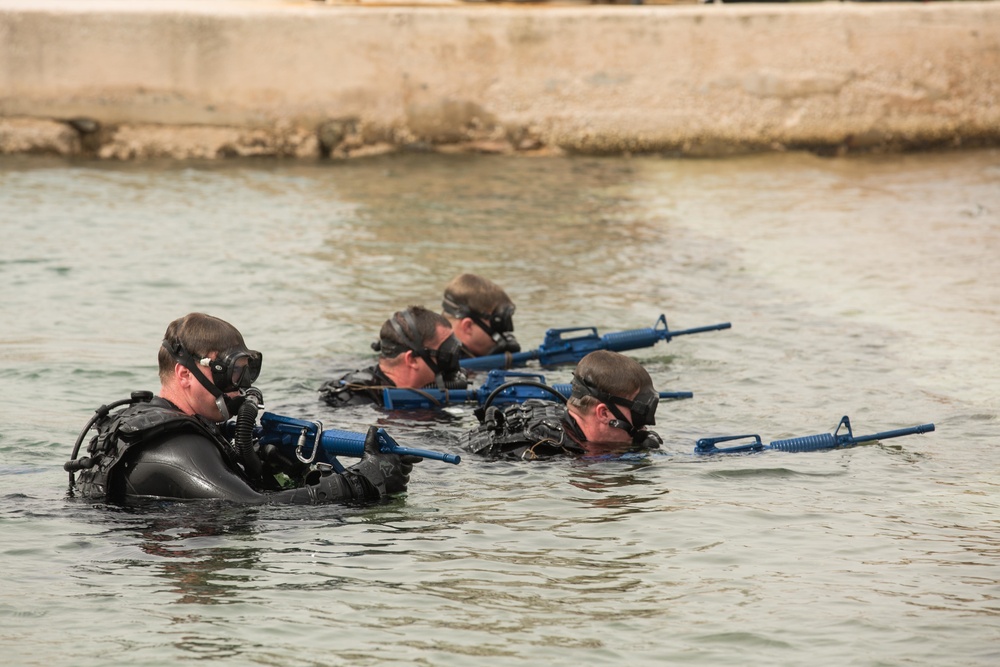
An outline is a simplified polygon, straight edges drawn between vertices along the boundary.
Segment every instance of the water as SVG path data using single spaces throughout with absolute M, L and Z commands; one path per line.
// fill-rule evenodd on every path
M 1000 511 L 997 498 L 1000 307 L 1000 151 L 826 160 L 797 154 L 724 160 L 528 159 L 413 156 L 327 164 L 269 162 L 98 164 L 29 157 L 0 160 L 0 404 L 5 425 L 0 432 L 0 644 L 5 664 L 158 665 L 201 660 L 240 665 L 994 665 L 1000 657 Z M 476 422 L 470 413 L 385 415 L 367 407 L 336 413 L 319 404 L 314 390 L 337 371 L 367 364 L 376 329 L 392 311 L 414 302 L 437 306 L 444 283 L 464 270 L 500 281 L 517 303 L 517 335 L 531 347 L 553 326 L 597 326 L 600 332 L 648 326 L 663 312 L 674 329 L 731 321 L 732 330 L 680 338 L 633 354 L 649 368 L 659 390 L 693 390 L 696 398 L 662 405 L 657 427 L 667 441 L 662 451 L 640 459 L 510 463 L 420 464 L 406 497 L 376 508 L 227 508 L 200 504 L 125 511 L 67 500 L 64 463 L 80 428 L 97 405 L 155 385 L 155 349 L 169 320 L 197 309 L 234 322 L 266 357 L 260 385 L 272 411 L 357 431 L 379 421 L 405 444 L 451 450 L 455 435 Z M 703 435 L 758 432 L 767 440 L 830 431 L 846 413 L 860 434 L 934 421 L 937 432 L 841 451 L 695 460 L 692 441 Z M 547 381 L 568 382 L 568 369 L 553 369 Z

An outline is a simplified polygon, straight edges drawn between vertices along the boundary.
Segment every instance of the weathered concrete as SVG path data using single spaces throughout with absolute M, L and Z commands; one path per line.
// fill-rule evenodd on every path
M 227 1 L 0 0 L 0 152 L 84 153 L 113 158 L 153 156 L 210 157 L 234 155 L 351 156 L 401 149 L 611 153 L 665 152 L 711 154 L 790 148 L 832 151 L 1000 144 L 1000 3 L 632 6 L 454 5 L 439 7 L 346 7 L 299 1 Z

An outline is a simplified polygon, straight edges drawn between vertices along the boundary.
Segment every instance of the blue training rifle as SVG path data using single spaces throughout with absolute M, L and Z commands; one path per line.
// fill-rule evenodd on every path
M 503 405 L 523 402 L 529 399 L 556 400 L 563 402 L 571 395 L 572 389 L 569 383 L 545 384 L 544 375 L 495 369 L 490 371 L 483 385 L 474 389 L 424 389 L 388 388 L 383 389 L 384 408 L 389 409 L 427 409 L 466 404 L 475 405 Z M 683 399 L 693 397 L 693 392 L 659 392 L 660 399 Z
M 599 337 L 595 327 L 583 327 L 552 329 L 547 330 L 543 343 L 537 348 L 523 352 L 492 355 L 460 360 L 461 368 L 471 370 L 507 369 L 525 365 L 528 361 L 537 360 L 542 367 L 579 362 L 583 357 L 595 350 L 608 350 L 618 352 L 649 347 L 661 340 L 670 341 L 673 337 L 732 328 L 729 322 L 675 331 L 670 331 L 663 313 L 652 327 L 608 333 Z M 588 333 L 564 339 L 564 334 L 582 331 Z
M 893 430 L 862 436 L 854 436 L 848 415 L 843 416 L 833 434 L 825 433 L 774 441 L 766 445 L 762 443 L 760 436 L 755 434 L 702 438 L 696 442 L 694 453 L 700 455 L 753 453 L 768 450 L 791 452 L 805 452 L 850 447 L 860 443 L 931 432 L 935 430 L 933 422 L 912 427 Z M 716 447 L 717 443 L 741 440 L 752 437 L 753 442 L 720 448 Z M 841 428 L 846 428 L 846 432 L 841 434 Z
M 364 454 L 365 433 L 328 429 L 324 429 L 321 422 L 302 420 L 266 412 L 260 417 L 260 426 L 255 430 L 262 458 L 268 459 L 278 455 L 290 461 L 297 461 L 304 466 L 316 463 L 329 464 L 338 472 L 345 470 L 336 457 L 341 456 L 361 458 Z M 377 437 L 381 452 L 402 455 L 411 455 L 458 465 L 461 459 L 459 455 L 399 446 L 384 429 L 378 428 Z

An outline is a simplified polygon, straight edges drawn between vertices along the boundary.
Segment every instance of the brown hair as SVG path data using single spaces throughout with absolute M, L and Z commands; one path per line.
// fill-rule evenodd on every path
M 652 389 L 652 381 L 648 372 L 635 360 L 619 353 L 606 350 L 597 350 L 586 355 L 577 365 L 575 375 L 591 386 L 612 396 L 629 399 L 646 388 Z M 602 401 L 592 396 L 572 396 L 567 403 L 583 413 L 588 413 Z
M 164 340 L 171 344 L 178 342 L 196 359 L 205 357 L 213 352 L 220 353 L 235 348 L 246 348 L 245 342 L 240 332 L 232 325 L 216 317 L 201 313 L 191 313 L 171 322 L 165 331 Z M 161 345 L 158 354 L 159 374 L 162 381 L 166 381 L 172 373 L 177 362 L 168 350 Z
M 512 301 L 505 291 L 495 283 L 478 275 L 465 273 L 458 276 L 451 280 L 445 288 L 443 306 L 446 313 L 453 317 L 458 317 L 454 311 L 463 307 L 485 315 L 491 315 L 499 306 L 513 305 Z
M 404 311 L 398 311 L 382 325 L 380 332 L 380 355 L 384 358 L 393 358 L 411 348 L 411 344 L 406 338 L 425 347 L 432 343 L 437 336 L 438 327 L 452 328 L 450 322 L 442 316 L 421 306 L 410 306 Z M 393 325 L 393 321 L 397 322 L 405 335 L 404 339 Z M 411 316 L 416 332 L 407 321 L 406 314 Z

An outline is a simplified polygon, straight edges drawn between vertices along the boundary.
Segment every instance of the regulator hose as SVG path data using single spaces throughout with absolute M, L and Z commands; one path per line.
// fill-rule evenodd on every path
M 516 386 L 532 386 L 543 390 L 549 393 L 563 404 L 567 404 L 567 398 L 554 388 L 550 386 L 540 382 L 529 380 L 513 380 L 502 384 L 492 391 L 482 404 L 481 409 L 486 410 L 491 406 L 495 398 L 506 389 Z
M 248 478 L 255 484 L 260 482 L 262 478 L 262 462 L 253 447 L 253 431 L 256 425 L 256 420 L 259 409 L 263 404 L 262 394 L 256 387 L 251 387 L 246 390 L 245 399 L 238 411 L 236 421 L 234 443 Z
M 97 453 L 92 457 L 78 458 L 79 453 L 82 443 L 90 429 L 99 421 L 107 417 L 111 410 L 126 404 L 133 405 L 139 402 L 149 402 L 153 397 L 153 393 L 148 391 L 133 391 L 129 398 L 116 401 L 99 407 L 80 433 L 75 443 L 70 460 L 65 463 L 63 467 L 69 474 L 69 483 L 71 488 L 75 483 L 74 473 L 79 470 L 92 468 L 100 458 L 101 454 Z

